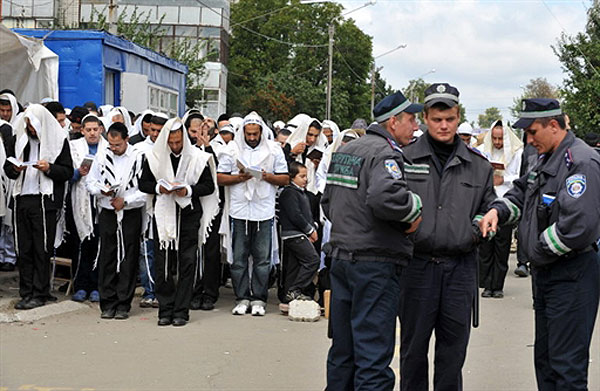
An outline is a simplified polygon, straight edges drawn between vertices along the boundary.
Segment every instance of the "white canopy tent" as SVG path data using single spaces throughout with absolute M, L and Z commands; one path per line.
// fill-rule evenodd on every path
M 0 89 L 10 89 L 14 91 L 20 102 L 40 102 L 45 96 L 58 101 L 59 95 L 58 76 L 59 62 L 58 55 L 53 52 L 45 46 L 42 40 L 24 36 L 13 32 L 4 25 L 0 23 Z

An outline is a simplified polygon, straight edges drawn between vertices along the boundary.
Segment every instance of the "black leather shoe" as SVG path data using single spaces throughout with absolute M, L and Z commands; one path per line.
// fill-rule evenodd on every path
M 484 289 L 484 290 L 481 295 L 481 297 L 486 298 L 488 298 L 492 297 L 492 293 L 493 294 L 491 290 L 489 289 Z
M 101 312 L 101 319 L 113 319 L 115 316 L 116 310 L 114 309 L 108 309 Z
M 193 310 L 198 310 L 200 309 L 202 305 L 202 301 L 201 298 L 193 298 L 190 303 L 190 309 Z
M 128 311 L 121 310 L 117 310 L 115 314 L 114 319 L 119 320 L 125 320 L 129 318 L 129 316 Z
M 179 327 L 184 326 L 187 324 L 187 320 L 186 320 L 182 318 L 174 318 L 172 322 L 173 326 Z
M 15 270 L 15 265 L 11 263 L 6 262 L 2 262 L 1 264 L 0 262 L 0 271 L 3 272 L 11 272 Z
M 46 297 L 46 301 L 53 302 L 55 302 L 59 299 L 55 296 L 50 294 L 47 296 Z
M 25 304 L 24 309 L 33 309 L 39 307 L 44 306 L 46 302 L 43 300 L 36 298 L 34 298 L 30 300 Z
M 503 291 L 501 290 L 495 290 L 497 291 L 493 291 L 492 296 L 494 298 L 503 298 L 504 296 Z
M 212 299 L 208 298 L 204 298 L 200 307 L 201 310 L 208 311 L 213 310 L 215 307 L 214 301 Z
M 14 305 L 14 308 L 18 310 L 22 310 L 27 309 L 26 306 L 26 305 L 31 298 L 30 297 L 27 297 L 23 298 L 18 302 Z
M 159 318 L 158 322 L 158 326 L 167 326 L 172 324 L 172 322 L 171 318 L 165 317 L 161 318 Z

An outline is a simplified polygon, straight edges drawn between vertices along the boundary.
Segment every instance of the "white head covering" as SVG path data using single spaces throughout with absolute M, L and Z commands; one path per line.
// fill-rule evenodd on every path
M 333 139 L 335 142 L 336 138 L 340 135 L 340 130 L 337 124 L 334 122 L 330 120 L 326 120 L 322 121 L 322 127 L 324 128 L 328 128 L 332 130 Z
M 286 124 L 289 130 L 294 129 L 286 141 L 286 143 L 293 149 L 298 144 L 302 142 L 306 142 L 306 137 L 310 125 L 315 119 L 305 114 L 299 114 Z M 319 191 L 316 187 L 315 174 L 317 167 L 315 167 L 311 160 L 307 159 L 304 163 L 307 168 L 307 178 L 308 176 L 307 190 L 315 194 Z M 316 141 L 312 146 L 308 147 L 307 153 L 309 153 L 316 148 L 324 153 L 328 144 L 326 136 L 321 131 Z M 298 154 L 296 161 L 302 162 L 302 156 Z
M 155 115 L 153 111 L 148 109 L 142 112 L 136 120 L 134 124 L 134 128 L 133 135 L 130 135 L 130 137 L 136 134 L 141 134 L 142 136 L 144 135 L 142 125 L 142 121 L 145 116 L 149 114 L 154 115 Z
M 234 134 L 237 138 L 238 133 L 239 133 L 241 128 L 244 121 L 244 119 L 240 117 L 231 117 L 229 120 L 230 124 L 233 128 L 235 132 L 234 133 Z
M 128 137 L 131 137 L 137 134 L 132 124 L 130 116 L 126 108 L 122 106 L 118 106 L 113 108 L 108 114 L 107 116 L 110 120 L 110 124 L 114 123 L 113 118 L 118 115 L 122 116 L 124 120 L 124 123 L 128 130 Z
M 473 133 L 473 129 L 471 125 L 467 122 L 465 120 L 458 128 L 457 133 L 460 135 L 472 135 Z
M 177 182 L 192 186 L 197 183 L 207 164 L 209 164 L 215 187 L 215 191 L 210 195 L 201 198 L 203 212 L 199 234 L 200 242 L 203 243 L 208 235 L 210 226 L 219 209 L 218 187 L 216 183 L 216 169 L 212 155 L 202 151 L 198 148 L 194 147 L 185 133 L 183 123 L 180 118 L 171 118 L 163 127 L 155 143 L 151 153 L 147 154 L 149 166 L 153 174 L 157 180 L 164 179 L 172 183 Z M 155 219 L 161 248 L 178 248 L 179 230 L 176 213 L 176 203 L 182 209 L 192 204 L 191 193 L 184 197 L 178 197 L 173 194 L 161 194 L 156 196 L 155 212 Z M 170 156 L 172 152 L 168 144 L 168 138 L 170 133 L 179 129 L 183 130 L 183 147 L 177 172 L 173 171 Z
M 515 155 L 521 151 L 523 147 L 523 143 L 508 126 L 504 125 L 503 128 L 503 157 L 502 162 L 506 166 L 511 162 Z M 492 140 L 492 129 L 501 123 L 505 124 L 500 120 L 496 120 L 491 126 L 489 131 L 485 134 L 483 144 L 483 153 L 490 158 L 493 156 L 493 152 L 494 146 Z
M 98 107 L 98 114 L 101 116 L 108 116 L 109 112 L 115 107 L 112 105 L 108 105 L 102 105 Z
M 0 100 L 5 100 L 9 101 L 11 106 L 12 110 L 11 118 L 7 121 L 10 125 L 14 124 L 16 118 L 19 111 L 19 108 L 18 103 L 16 97 L 11 94 L 7 93 L 5 93 L 0 95 Z
M 279 120 L 273 123 L 274 128 L 278 128 L 280 130 L 285 127 L 285 123 L 283 121 Z

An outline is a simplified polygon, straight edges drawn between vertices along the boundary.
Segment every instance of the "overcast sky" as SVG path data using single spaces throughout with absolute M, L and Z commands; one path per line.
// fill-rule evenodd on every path
M 377 0 L 376 4 L 348 14 L 363 31 L 373 37 L 374 57 L 403 44 L 408 46 L 375 60 L 378 67 L 383 66 L 382 75 L 394 89 L 404 89 L 410 79 L 414 79 L 435 68 L 435 72 L 422 77 L 428 82 L 448 82 L 459 89 L 461 100 L 466 109 L 467 120 L 476 122 L 477 116 L 491 106 L 498 107 L 505 118 L 511 119 L 509 110 L 514 98 L 521 95 L 521 88 L 534 78 L 544 77 L 553 84 L 560 85 L 565 76 L 551 46 L 555 44 L 563 31 L 570 35 L 584 30 L 586 19 L 586 11 L 591 5 L 590 0 Z M 367 0 L 340 1 L 346 12 L 364 5 Z

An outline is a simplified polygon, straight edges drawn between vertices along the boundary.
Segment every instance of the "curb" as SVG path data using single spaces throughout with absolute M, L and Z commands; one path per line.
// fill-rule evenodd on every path
M 48 317 L 90 308 L 88 305 L 71 301 L 70 300 L 57 303 L 47 304 L 47 305 L 30 310 L 24 311 L 19 311 L 14 313 L 0 312 L 0 324 L 4 323 L 25 322 L 33 322 Z

